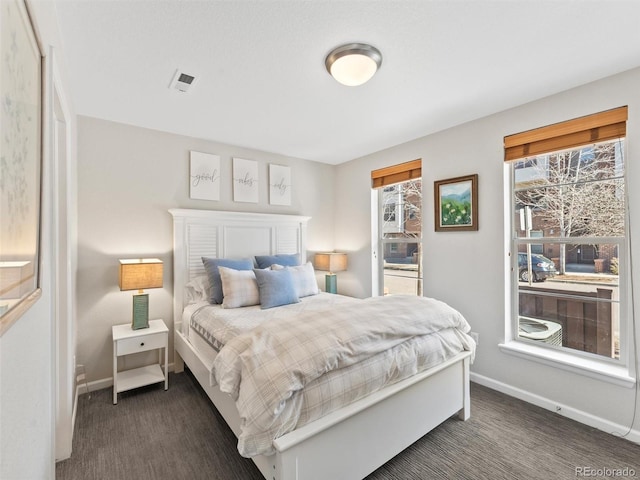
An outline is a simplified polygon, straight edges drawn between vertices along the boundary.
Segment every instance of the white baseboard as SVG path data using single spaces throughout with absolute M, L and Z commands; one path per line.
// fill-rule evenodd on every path
M 546 398 L 492 379 L 472 372 L 471 371 L 470 376 L 471 381 L 545 409 L 615 436 L 624 438 L 635 443 L 640 444 L 640 430 L 636 429 L 629 429 L 629 426 L 620 425 L 577 409 L 558 403 Z
M 80 386 L 76 385 L 73 404 L 72 408 L 71 431 L 72 438 L 71 439 L 71 445 L 73 445 L 73 437 L 75 430 L 76 412 L 77 414 L 78 401 L 80 393 Z M 72 453 L 72 449 L 67 452 L 64 452 L 60 458 L 56 458 L 55 461 L 57 463 L 66 460 L 71 457 Z
M 87 393 L 111 387 L 113 386 L 113 377 L 109 377 L 97 380 L 85 383 L 82 387 L 86 386 L 86 388 L 82 388 L 78 386 L 81 395 L 82 394 Z M 174 364 L 169 362 L 168 367 L 169 372 L 174 372 Z

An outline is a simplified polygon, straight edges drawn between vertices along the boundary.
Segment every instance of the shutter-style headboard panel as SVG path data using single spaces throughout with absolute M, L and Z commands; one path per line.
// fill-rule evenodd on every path
M 185 285 L 192 279 L 205 273 L 201 259 L 204 256 L 222 258 L 243 258 L 258 255 L 268 255 L 298 253 L 302 263 L 306 262 L 306 227 L 310 217 L 289 215 L 182 209 L 169 209 L 173 219 L 174 254 L 173 259 L 174 281 L 174 325 L 181 321 Z
M 206 256 L 217 257 L 218 251 L 217 247 L 218 243 L 218 227 L 209 225 L 185 224 L 186 230 L 187 266 L 188 275 L 185 277 L 187 282 L 200 275 L 205 274 L 204 267 L 201 257 Z

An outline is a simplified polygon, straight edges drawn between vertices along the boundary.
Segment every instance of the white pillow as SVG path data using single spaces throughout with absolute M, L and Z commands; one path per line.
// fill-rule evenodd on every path
M 293 283 L 296 289 L 297 294 L 299 298 L 318 294 L 319 290 L 313 266 L 311 262 L 307 262 L 306 264 L 297 266 L 287 266 L 285 267 L 275 264 L 270 267 L 275 270 L 286 269 L 291 272 L 293 279 Z
M 211 287 L 207 275 L 203 275 L 194 278 L 185 285 L 184 295 L 185 305 L 206 301 L 208 302 L 211 296 Z
M 259 291 L 255 275 L 252 270 L 235 270 L 230 268 L 219 266 L 218 268 L 222 284 L 223 296 L 222 308 L 235 308 L 260 304 L 260 300 Z

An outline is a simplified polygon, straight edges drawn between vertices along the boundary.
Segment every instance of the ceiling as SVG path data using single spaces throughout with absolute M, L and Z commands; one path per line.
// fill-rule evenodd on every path
M 55 0 L 75 109 L 78 114 L 326 163 L 337 164 L 610 75 L 640 66 L 640 1 L 535 0 L 363 1 L 318 0 L 208 1 L 178 0 Z M 346 87 L 333 80 L 325 70 L 324 58 L 334 47 L 351 42 L 371 43 L 383 53 L 382 66 L 373 79 L 361 87 Z M 177 68 L 196 77 L 196 82 L 187 94 L 168 88 Z

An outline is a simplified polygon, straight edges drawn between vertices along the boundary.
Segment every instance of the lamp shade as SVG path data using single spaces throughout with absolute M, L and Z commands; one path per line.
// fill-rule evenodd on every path
M 326 253 L 316 253 L 314 259 L 314 268 L 320 271 L 327 271 L 333 273 L 347 270 L 347 254 L 344 253 L 328 252 Z
M 160 259 L 154 258 L 145 258 L 141 259 L 120 259 L 119 282 L 120 290 L 140 290 L 152 288 L 160 288 L 163 284 L 163 263 Z

